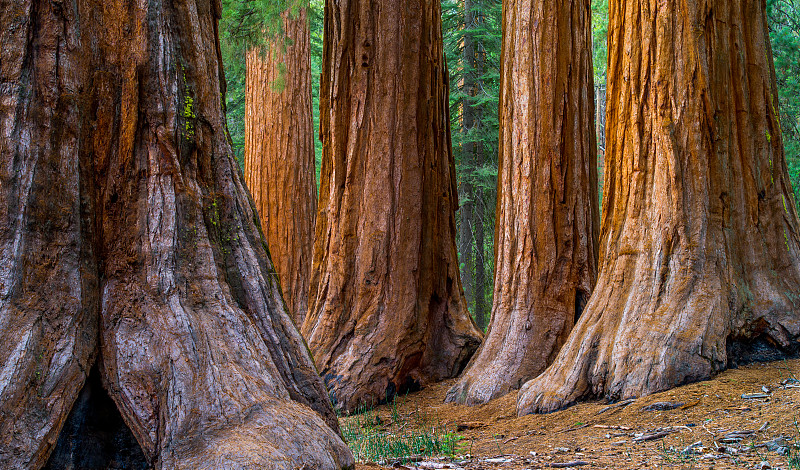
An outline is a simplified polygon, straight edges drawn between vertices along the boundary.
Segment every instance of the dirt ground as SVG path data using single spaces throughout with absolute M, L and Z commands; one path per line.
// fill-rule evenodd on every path
M 414 464 L 394 464 L 396 468 L 510 469 L 577 468 L 633 469 L 652 468 L 723 469 L 755 468 L 791 470 L 789 460 L 795 451 L 794 444 L 800 436 L 795 420 L 800 420 L 800 360 L 755 364 L 724 372 L 712 380 L 689 385 L 615 406 L 602 402 L 585 403 L 549 415 L 531 415 L 517 418 L 515 412 L 516 392 L 482 406 L 472 407 L 444 404 L 443 399 L 453 381 L 440 383 L 399 400 L 396 412 L 406 417 L 420 412 L 449 425 L 462 437 L 460 452 L 452 459 L 426 458 Z M 392 409 L 385 405 L 374 410 L 385 424 L 392 421 Z M 357 465 L 357 470 L 373 470 L 384 466 L 370 462 Z M 650 411 L 646 407 L 659 403 Z

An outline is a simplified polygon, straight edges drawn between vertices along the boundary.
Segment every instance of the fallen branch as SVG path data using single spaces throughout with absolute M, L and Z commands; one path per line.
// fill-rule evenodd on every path
M 551 463 L 547 465 L 547 467 L 554 468 L 568 468 L 589 465 L 589 463 L 584 461 L 570 461 L 572 462 L 558 463 Z
M 637 443 L 639 442 L 643 442 L 661 439 L 677 431 L 675 430 L 665 430 L 633 438 L 632 441 Z
M 607 406 L 600 410 L 597 414 L 598 415 L 615 408 L 621 408 L 629 405 L 635 401 L 636 400 L 634 397 L 633 399 L 629 399 L 621 401 L 615 404 Z
M 630 427 L 615 425 L 603 425 L 597 424 L 592 427 L 602 429 L 608 429 L 619 430 L 628 431 L 632 429 Z

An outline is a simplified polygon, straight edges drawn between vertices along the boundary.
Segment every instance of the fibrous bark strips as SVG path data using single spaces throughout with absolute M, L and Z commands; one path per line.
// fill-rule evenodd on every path
M 800 244 L 797 217 L 783 151 L 777 109 L 777 95 L 764 4 L 762 0 L 681 2 L 677 0 L 610 1 L 606 177 L 599 280 L 584 314 L 550 369 L 524 386 L 518 398 L 518 413 L 549 412 L 590 396 L 626 399 L 705 379 L 739 359 L 754 342 L 784 352 L 796 350 L 800 326 Z
M 500 107 L 500 141 L 496 241 L 496 265 L 492 319 L 485 341 L 459 381 L 448 393 L 447 400 L 471 405 L 484 403 L 514 390 L 543 371 L 556 355 L 588 300 L 596 281 L 599 223 L 591 45 L 590 1 L 557 0 L 510 0 L 504 6 L 504 28 Z
M 104 384 L 148 460 L 157 468 L 351 468 L 353 457 L 338 435 L 337 421 L 304 343 L 284 308 L 256 214 L 227 142 L 222 104 L 224 94 L 217 34 L 218 1 L 190 0 L 135 2 L 131 0 L 24 0 L 0 4 L 3 56 L 0 68 L 0 258 L 0 365 L 0 468 L 42 468 L 92 364 L 98 359 Z
M 454 211 L 457 204 L 453 155 L 449 143 L 448 89 L 442 42 L 440 3 L 435 0 L 342 0 L 326 2 L 321 105 L 321 137 L 323 141 L 323 158 L 309 312 L 302 329 L 337 407 L 350 412 L 362 404 L 377 403 L 408 387 L 455 376 L 461 371 L 480 342 L 481 335 L 469 317 L 459 279 L 455 243 Z
M 317 195 L 313 137 L 310 37 L 306 11 L 303 7 L 294 16 L 289 10 L 283 14 L 284 40 L 271 40 L 267 51 L 254 49 L 248 52 L 247 61 L 244 176 L 253 196 L 287 306 L 296 324 L 302 325 L 308 306 L 308 297 L 315 225 Z

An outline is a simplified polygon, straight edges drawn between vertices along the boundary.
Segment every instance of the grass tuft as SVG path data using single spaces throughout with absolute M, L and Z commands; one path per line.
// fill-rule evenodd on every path
M 418 409 L 408 414 L 402 413 L 395 399 L 389 405 L 391 422 L 384 423 L 373 407 L 359 409 L 358 413 L 346 418 L 341 418 L 341 427 L 344 439 L 352 451 L 357 462 L 375 462 L 389 464 L 394 462 L 407 463 L 415 459 L 430 457 L 454 457 L 463 447 L 462 437 L 440 420 L 432 418 Z

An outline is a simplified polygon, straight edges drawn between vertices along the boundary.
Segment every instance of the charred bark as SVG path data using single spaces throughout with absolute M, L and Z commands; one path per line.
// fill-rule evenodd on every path
M 800 248 L 797 217 L 783 150 L 777 110 L 777 95 L 763 0 L 687 2 L 625 1 L 610 3 L 607 143 L 601 269 L 597 286 L 583 316 L 552 366 L 543 374 L 523 387 L 518 400 L 518 413 L 549 412 L 588 397 L 631 398 L 708 378 L 737 360 L 733 344 L 758 342 L 784 352 L 796 350 L 799 331 Z
M 307 309 L 317 198 L 311 92 L 310 35 L 305 9 L 301 9 L 294 17 L 288 12 L 284 13 L 284 41 L 272 41 L 268 51 L 252 50 L 247 54 L 245 145 L 244 174 L 260 216 L 261 224 L 280 283 L 285 301 L 296 324 L 302 325 Z
M 499 176 L 495 244 L 496 264 L 492 318 L 486 339 L 461 379 L 448 393 L 447 400 L 471 405 L 484 403 L 516 389 L 545 369 L 566 339 L 596 281 L 598 213 L 591 46 L 590 1 L 511 0 L 504 7 L 504 32 L 501 83 Z
M 440 6 L 437 0 L 413 0 L 409 3 L 390 0 L 330 0 L 326 2 L 321 107 L 323 158 L 311 291 L 312 304 L 302 330 L 338 407 L 350 412 L 362 404 L 377 403 L 405 389 L 459 374 L 482 338 L 468 314 L 459 279 L 455 242 L 456 187 L 453 157 L 449 143 L 449 129 L 447 72 L 443 57 Z
M 27 0 L 3 3 L 0 24 L 4 33 L 0 151 L 0 246 L 1 266 L 0 334 L 12 340 L 0 342 L 0 442 L 0 467 L 42 468 L 97 355 L 104 384 L 151 466 L 170 469 L 352 467 L 352 456 L 338 435 L 337 420 L 303 341 L 286 312 L 254 208 L 227 141 L 222 104 L 224 94 L 217 31 L 220 3 L 206 0 L 177 0 L 168 4 L 122 0 L 65 1 Z

